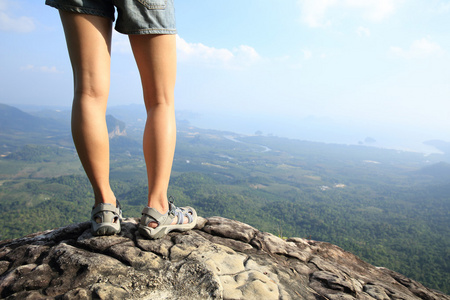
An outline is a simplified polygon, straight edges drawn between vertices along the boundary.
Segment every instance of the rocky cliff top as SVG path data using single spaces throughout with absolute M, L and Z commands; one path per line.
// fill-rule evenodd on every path
M 373 266 L 332 244 L 296 238 L 284 240 L 240 222 L 218 217 L 200 219 L 195 230 L 184 233 L 171 233 L 161 240 L 145 240 L 137 233 L 137 219 L 124 219 L 121 235 L 94 238 L 90 233 L 90 224 L 86 222 L 36 234 L 14 240 L 0 242 L 0 297 L 10 299 L 230 299 L 450 299 L 450 297 L 426 287 L 393 271 Z

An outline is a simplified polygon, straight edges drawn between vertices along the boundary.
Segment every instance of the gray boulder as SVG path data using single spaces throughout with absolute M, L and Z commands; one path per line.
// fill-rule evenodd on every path
M 122 224 L 122 232 L 117 236 L 93 237 L 90 233 L 90 224 L 86 222 L 31 235 L 23 238 L 0 242 L 0 298 L 9 299 L 235 299 L 450 299 L 450 297 L 426 287 L 393 271 L 373 266 L 332 244 L 296 238 L 285 240 L 268 233 L 262 232 L 246 224 L 220 217 L 201 218 L 194 230 L 183 233 L 174 232 L 159 240 L 146 240 L 137 233 L 137 219 L 125 219 Z

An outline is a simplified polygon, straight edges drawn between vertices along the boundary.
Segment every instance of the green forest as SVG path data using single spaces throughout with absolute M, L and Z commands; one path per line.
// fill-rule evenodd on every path
M 397 271 L 430 287 L 450 293 L 450 164 L 442 161 L 442 155 L 433 155 L 369 147 L 318 143 L 294 140 L 272 136 L 249 136 L 192 127 L 186 122 L 179 122 L 175 157 L 169 192 L 175 199 L 177 205 L 193 205 L 200 215 L 206 217 L 218 215 L 247 223 L 261 230 L 270 232 L 281 237 L 300 237 L 333 243 L 373 264 Z M 93 202 L 93 193 L 73 147 L 67 146 L 67 137 L 62 135 L 60 144 L 55 137 L 40 143 L 27 143 L 28 139 L 17 137 L 9 144 L 11 132 L 0 134 L 0 143 L 4 144 L 0 160 L 0 239 L 10 239 L 37 232 L 88 220 Z M 124 217 L 139 217 L 147 196 L 145 165 L 137 138 L 129 136 L 115 136 L 111 141 L 111 184 L 124 209 Z

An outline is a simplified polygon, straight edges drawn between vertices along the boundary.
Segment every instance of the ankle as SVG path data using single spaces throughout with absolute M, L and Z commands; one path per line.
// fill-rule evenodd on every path
M 95 207 L 100 204 L 110 204 L 116 207 L 116 198 L 113 192 L 111 191 L 110 191 L 106 193 L 94 193 L 95 195 L 95 203 L 94 207 Z
M 149 198 L 147 206 L 156 210 L 160 213 L 162 214 L 166 214 L 167 213 L 169 209 L 169 205 L 167 197 L 162 197 L 160 198 Z
M 169 209 L 168 206 L 156 205 L 149 206 L 151 205 L 147 206 L 150 208 L 152 208 L 156 210 L 161 214 L 163 215 L 167 213 Z
M 100 204 L 110 204 L 114 206 L 115 207 L 117 206 L 116 202 L 116 198 L 112 199 L 98 199 L 100 200 L 95 199 L 95 202 L 94 207 L 98 206 Z

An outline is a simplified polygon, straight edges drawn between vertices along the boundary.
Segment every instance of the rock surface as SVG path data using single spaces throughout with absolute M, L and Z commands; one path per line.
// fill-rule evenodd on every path
M 427 288 L 420 284 L 388 269 L 375 267 L 361 260 L 354 255 L 328 243 L 312 241 L 296 238 L 284 240 L 266 232 L 261 232 L 246 224 L 219 217 L 200 219 L 195 230 L 184 233 L 171 233 L 163 239 L 153 241 L 142 238 L 137 231 L 137 219 L 123 220 L 121 234 L 107 237 L 93 237 L 90 233 L 90 224 L 86 222 L 32 235 L 19 239 L 0 242 L 0 297 L 8 299 L 232 299 L 450 299 L 449 296 Z

